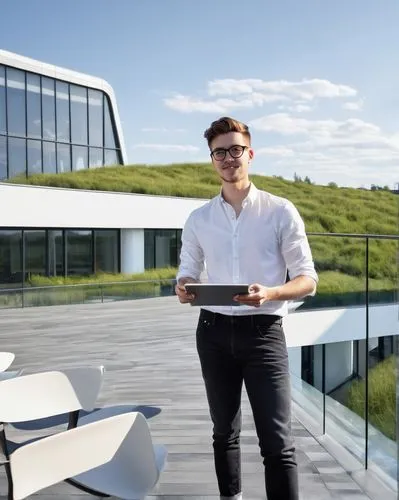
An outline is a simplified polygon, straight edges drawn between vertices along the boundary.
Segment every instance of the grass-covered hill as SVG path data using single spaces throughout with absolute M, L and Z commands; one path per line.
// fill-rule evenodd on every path
M 314 185 L 286 180 L 281 178 L 253 175 L 252 179 L 257 186 L 279 196 L 287 197 L 296 204 L 305 220 L 308 231 L 319 232 L 370 233 L 383 234 L 396 234 L 398 218 L 398 196 L 386 191 L 372 191 L 350 188 L 340 188 Z M 8 182 L 70 188 L 109 191 L 202 198 L 209 198 L 217 194 L 220 188 L 219 180 L 210 164 L 180 164 L 163 166 L 144 166 L 136 165 L 120 167 L 107 167 L 55 175 L 45 174 L 13 179 Z
M 307 183 L 285 180 L 281 178 L 254 175 L 250 177 L 258 188 L 266 190 L 276 195 L 288 198 L 296 205 L 304 219 L 308 232 L 332 233 L 385 234 L 396 235 L 398 231 L 398 208 L 399 196 L 387 191 L 371 191 L 360 189 L 320 186 Z M 9 182 L 71 188 L 201 198 L 209 198 L 216 195 L 220 189 L 219 180 L 210 164 L 180 164 L 178 165 L 154 166 L 135 165 L 120 167 L 109 167 L 55 175 L 37 175 L 27 178 L 16 178 Z M 344 291 L 364 290 L 365 252 L 365 241 L 348 238 L 310 236 L 310 241 L 317 268 L 327 280 L 329 291 Z M 384 240 L 371 240 L 369 249 L 370 265 L 371 289 L 381 290 L 392 289 L 396 287 L 397 266 L 396 262 L 397 242 Z

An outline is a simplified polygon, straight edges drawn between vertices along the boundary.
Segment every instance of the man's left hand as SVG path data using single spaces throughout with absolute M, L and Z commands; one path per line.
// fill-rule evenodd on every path
M 234 296 L 234 300 L 241 304 L 256 307 L 260 307 L 260 305 L 267 301 L 272 300 L 271 294 L 271 289 L 257 283 L 250 285 L 249 290 L 249 294 L 242 294 Z

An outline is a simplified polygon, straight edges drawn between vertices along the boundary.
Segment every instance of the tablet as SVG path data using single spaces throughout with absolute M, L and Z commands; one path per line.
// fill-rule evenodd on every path
M 191 305 L 202 306 L 208 305 L 209 306 L 240 306 L 241 304 L 233 300 L 233 297 L 238 294 L 248 294 L 249 284 L 220 284 L 198 283 L 188 283 L 184 286 L 188 292 L 195 294 L 195 298 Z

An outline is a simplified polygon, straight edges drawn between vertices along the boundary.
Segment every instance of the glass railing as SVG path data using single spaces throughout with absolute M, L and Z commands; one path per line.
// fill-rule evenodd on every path
M 398 236 L 309 233 L 309 240 L 320 280 L 316 296 L 307 298 L 294 313 L 307 315 L 300 347 L 291 347 L 293 400 L 306 419 L 309 430 L 316 435 L 328 434 L 345 449 L 367 469 L 371 467 L 380 472 L 393 488 L 397 489 L 398 472 L 397 419 L 398 384 L 396 364 L 399 358 L 398 284 Z
M 357 340 L 349 340 L 301 347 L 301 373 L 291 373 L 292 387 L 292 396 L 303 417 L 303 423 L 314 436 L 329 435 L 366 468 L 377 468 L 394 490 L 396 487 L 398 476 L 397 414 L 397 375 L 396 370 L 398 337 L 393 335 Z
M 397 302 L 397 254 L 399 237 L 394 235 L 368 235 L 325 233 L 308 233 L 316 268 L 320 280 L 317 293 L 314 297 L 307 298 L 300 306 L 300 310 L 349 306 L 361 306 L 375 304 L 391 304 Z M 95 283 L 88 284 L 32 287 L 27 285 L 0 283 L 0 308 L 11 307 L 25 307 L 45 305 L 84 303 L 114 300 L 125 300 L 146 297 L 156 297 L 161 295 L 174 294 L 174 280 L 150 281 L 137 282 Z M 0 280 L 2 270 L 0 266 Z
M 329 434 L 362 463 L 365 468 L 375 465 L 393 480 L 397 481 L 397 390 L 396 363 L 399 355 L 397 272 L 398 236 L 310 233 L 308 235 L 319 279 L 317 294 L 291 306 L 295 323 L 300 314 L 306 315 L 301 334 L 291 348 L 293 398 L 307 419 L 308 429 L 316 435 Z M 0 308 L 99 303 L 174 295 L 175 279 L 163 280 L 135 281 L 49 287 L 4 288 L 0 288 Z M 307 331 L 313 333 L 306 338 Z
M 397 283 L 397 257 L 399 236 L 393 235 L 367 235 L 331 233 L 308 233 L 309 240 L 320 281 L 316 297 L 307 298 L 301 308 L 306 309 L 351 306 L 370 304 L 383 304 L 398 302 Z
M 160 280 L 132 281 L 120 282 L 111 282 L 53 286 L 48 286 L 16 288 L 0 288 L 0 309 L 59 305 L 102 303 L 114 301 L 131 300 L 164 296 L 168 296 L 174 294 L 174 290 L 175 280 Z

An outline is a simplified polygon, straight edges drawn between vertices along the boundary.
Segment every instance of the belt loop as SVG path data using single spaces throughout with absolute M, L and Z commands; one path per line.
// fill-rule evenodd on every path
M 255 327 L 254 315 L 249 316 L 251 317 L 251 329 L 254 329 Z

